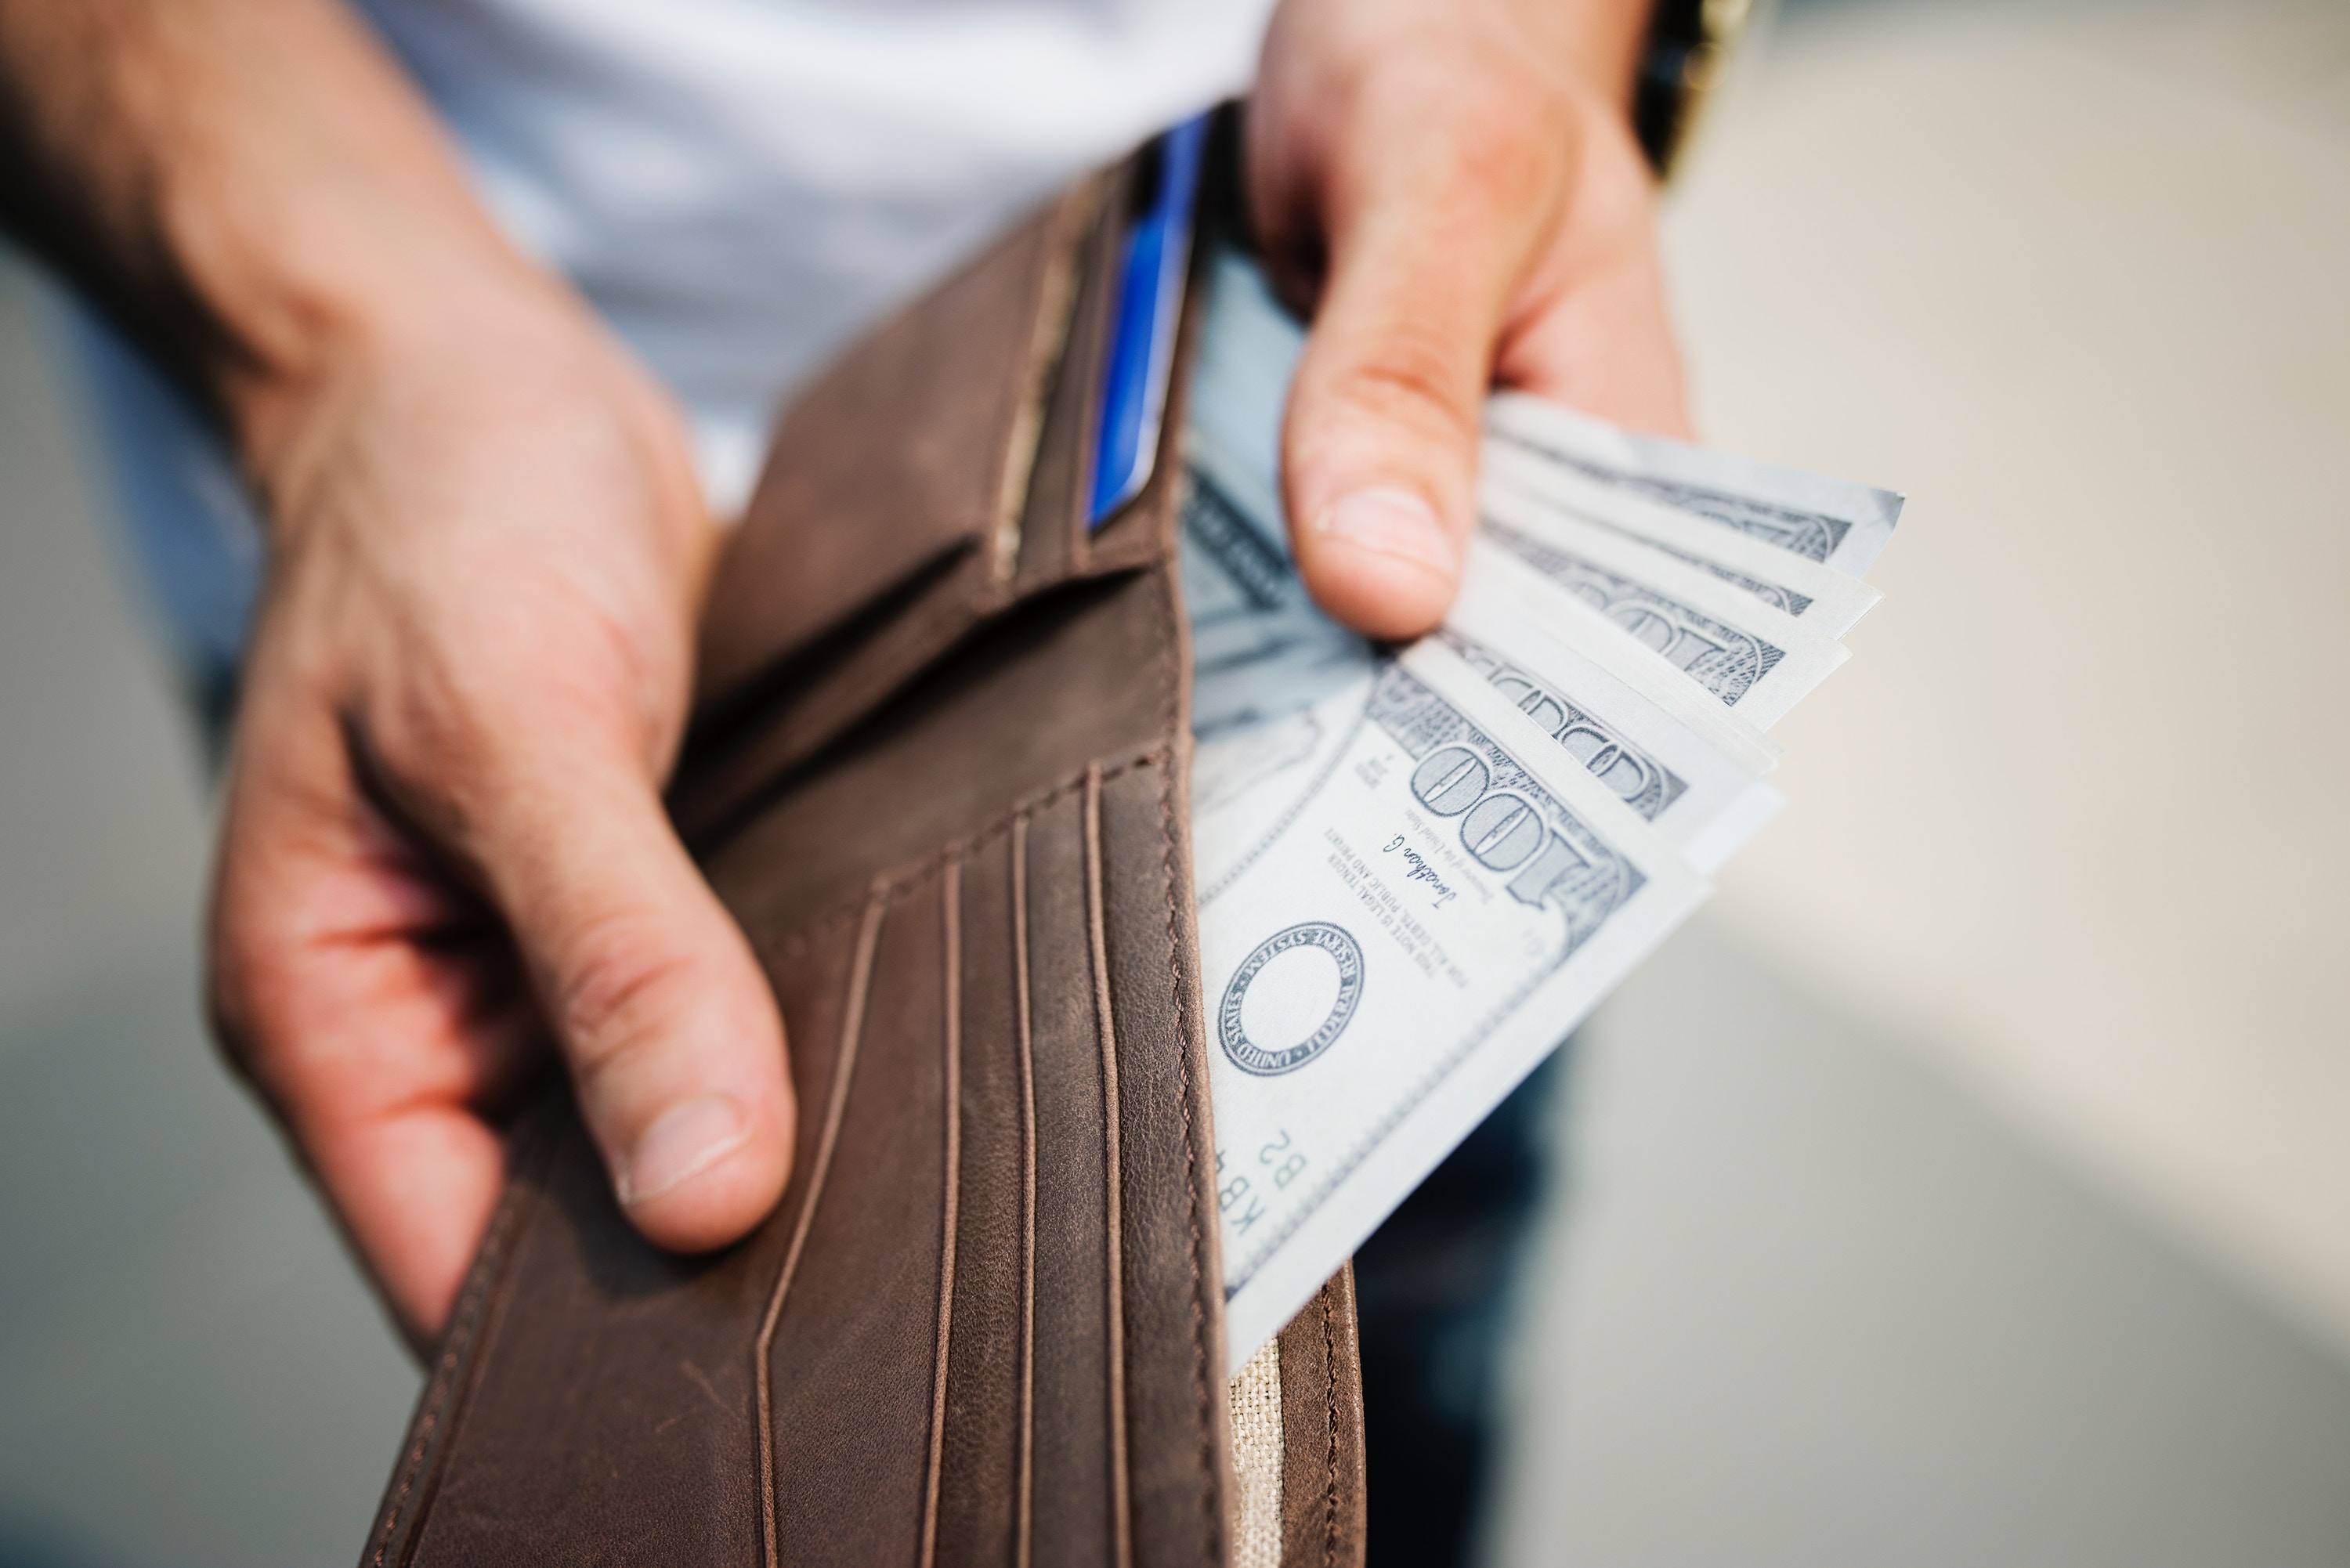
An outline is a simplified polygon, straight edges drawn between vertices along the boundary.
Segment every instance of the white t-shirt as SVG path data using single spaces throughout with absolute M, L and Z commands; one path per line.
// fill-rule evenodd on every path
M 1068 177 L 1248 84 L 1273 0 L 356 0 L 453 130 L 486 203 L 521 246 L 572 278 L 690 410 L 705 492 L 722 513 L 745 499 L 778 403 L 849 338 L 963 260 Z M 204 470 L 202 437 L 160 427 L 174 411 L 87 323 L 77 324 L 119 493 L 182 642 L 201 658 L 234 658 L 251 598 L 251 524 L 220 512 L 234 487 Z M 199 604 L 188 604 L 192 552 L 210 535 L 232 540 Z

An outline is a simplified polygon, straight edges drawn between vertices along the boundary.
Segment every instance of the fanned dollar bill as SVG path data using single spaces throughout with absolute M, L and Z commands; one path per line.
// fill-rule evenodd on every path
M 1193 456 L 1214 463 L 1220 480 L 1283 534 L 1278 492 L 1278 443 L 1290 386 L 1305 341 L 1305 330 L 1274 299 L 1259 268 L 1231 248 L 1218 248 L 1208 267 L 1209 306 L 1203 317 L 1191 372 L 1186 438 Z
M 1622 533 L 1732 585 L 1771 607 L 1839 639 L 1882 597 L 1881 592 L 1856 576 L 1748 534 L 1723 528 L 1713 521 L 1664 504 L 1638 493 L 1596 480 L 1584 472 L 1544 460 L 1513 443 L 1489 441 L 1482 456 L 1481 478 L 1488 484 L 1513 488 L 1570 517 Z
M 1713 451 L 1692 444 L 1622 430 L 1539 398 L 1505 391 L 1489 400 L 1485 420 L 1488 436 L 1604 483 L 1642 495 L 1854 576 L 1863 576 L 1892 536 L 1904 500 L 1898 493 Z
M 1856 575 L 1890 535 L 1900 498 L 1626 432 L 1518 395 L 1493 400 L 1480 506 L 1459 598 L 1441 630 L 1402 650 L 1378 647 L 1324 617 L 1297 577 L 1279 496 L 1277 453 L 1284 403 L 1304 337 L 1248 262 L 1228 251 L 1214 257 L 1187 424 L 1180 559 L 1194 652 L 1192 822 L 1232 1368 L 1240 1368 L 1440 1159 L 1705 896 L 1707 877 L 1783 803 L 1768 780 L 1780 751 L 1762 732 L 1846 657 L 1837 638 L 1877 598 Z
M 1549 508 L 1505 486 L 1488 485 L 1479 493 L 1483 534 L 1563 588 L 1591 604 L 1648 649 L 1762 730 L 1770 727 L 1848 657 L 1839 641 L 1702 570 L 1623 535 Z
M 1582 600 L 1556 589 L 1508 553 L 1482 539 L 1473 542 L 1460 597 L 1440 637 L 1569 753 L 1677 845 L 1699 870 L 1710 875 L 1784 803 L 1764 778 L 1777 763 L 1781 749 L 1673 670 L 1654 660 Z
M 1762 780 L 1777 763 L 1779 748 L 1593 608 L 1487 539 L 1474 541 L 1459 600 L 1440 637 L 1548 732 L 1557 744 L 1682 847 L 1698 868 L 1711 872 L 1780 805 L 1780 796 Z M 1253 825 L 1272 821 L 1301 797 L 1341 732 L 1376 660 L 1370 644 L 1324 617 L 1294 573 L 1284 537 L 1259 506 L 1242 505 L 1211 447 L 1194 438 L 1182 512 L 1183 572 L 1194 640 L 1194 825 L 1236 816 Z M 1214 892 L 1234 869 L 1214 848 L 1249 836 L 1240 831 L 1195 833 L 1195 866 L 1201 892 Z
M 1268 824 L 1230 816 L 1194 823 L 1198 854 L 1232 868 L 1200 902 L 1229 1333 L 1235 1371 L 1410 1190 L 1705 895 L 1705 885 L 1677 848 L 1442 642 L 1430 640 L 1388 661 L 1350 691 L 1342 729 L 1299 799 Z

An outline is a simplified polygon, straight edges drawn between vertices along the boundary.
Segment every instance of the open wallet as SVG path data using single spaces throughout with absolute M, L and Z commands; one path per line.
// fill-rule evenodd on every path
M 1186 230 L 1138 261 L 1148 222 L 1233 232 L 1231 116 L 1205 129 L 1177 191 L 1165 143 L 1079 183 L 845 355 L 795 401 L 715 579 L 702 633 L 697 716 L 670 796 L 676 825 L 750 940 L 782 1006 L 800 1116 L 790 1181 L 777 1210 L 739 1245 L 703 1258 L 664 1254 L 630 1229 L 566 1090 L 554 1088 L 516 1123 L 509 1180 L 434 1361 L 362 1559 L 368 1564 L 669 1563 L 1333 1566 L 1363 1559 L 1362 1422 L 1350 1281 L 1342 1270 L 1235 1382 L 1228 1382 L 1203 1011 L 1189 846 L 1190 657 L 1176 556 L 1185 381 L 1202 289 L 1180 286 L 1209 247 Z M 1136 283 L 1155 258 L 1168 328 L 1143 358 L 1140 417 L 1106 437 L 1105 401 L 1132 372 Z

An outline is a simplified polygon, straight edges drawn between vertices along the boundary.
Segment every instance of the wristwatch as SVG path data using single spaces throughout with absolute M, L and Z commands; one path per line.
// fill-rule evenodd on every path
M 1634 94 L 1633 123 L 1639 144 L 1660 181 L 1669 180 L 1706 103 L 1722 79 L 1730 55 L 1755 7 L 1752 0 L 1655 0 Z

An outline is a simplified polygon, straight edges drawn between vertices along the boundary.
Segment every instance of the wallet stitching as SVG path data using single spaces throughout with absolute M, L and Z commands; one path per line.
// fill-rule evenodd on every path
M 1338 1563 L 1339 1459 L 1340 1419 L 1336 1319 L 1337 1308 L 1327 1288 L 1323 1293 L 1324 1365 L 1326 1375 L 1326 1426 L 1327 1436 L 1324 1561 L 1332 1568 Z
M 1123 1281 L 1122 1131 L 1117 1043 L 1107 949 L 1105 884 L 1100 826 L 1101 770 L 1096 764 L 1087 769 L 1082 816 L 1090 967 L 1100 1051 L 1104 1101 L 1106 1321 L 1114 1563 L 1124 1568 L 1132 1562 L 1131 1485 L 1127 1426 Z
M 1193 1380 L 1197 1403 L 1201 1464 L 1201 1509 L 1211 1542 L 1220 1542 L 1222 1521 L 1215 1499 L 1216 1460 L 1211 1392 L 1206 1368 L 1210 1324 L 1202 1305 L 1203 1241 L 1199 1211 L 1197 1164 L 1185 1186 L 1190 1246 L 1187 1256 L 1191 1283 L 1189 1301 L 1192 1322 Z M 1161 866 L 1167 913 L 1168 961 L 1180 1053 L 1189 1053 L 1191 1043 L 1179 932 L 1180 918 L 1174 852 L 1174 770 L 1170 765 L 1160 769 L 1159 792 Z M 1170 580 L 1166 597 L 1153 599 L 1166 620 L 1160 640 L 1166 700 L 1160 725 L 1165 743 L 1155 757 L 1172 763 L 1181 712 L 1182 658 L 1180 634 L 1168 601 L 1178 590 Z M 1184 1146 L 1195 1161 L 1191 1063 L 1180 1063 L 1178 1076 Z
M 523 1182 L 510 1182 L 482 1241 L 478 1263 L 457 1304 L 425 1405 L 416 1417 L 413 1442 L 404 1458 L 381 1532 L 369 1561 L 380 1568 L 400 1526 L 420 1471 L 441 1434 L 441 1422 L 459 1378 L 459 1371 L 482 1322 L 495 1281 L 503 1276 L 505 1249 L 526 1201 Z
M 760 1490 L 764 1560 L 770 1568 L 778 1568 L 779 1554 L 771 1359 L 774 1334 L 828 1173 L 863 1033 L 864 1015 L 879 927 L 888 904 L 887 889 L 878 882 L 870 888 L 861 911 L 863 922 L 852 963 L 849 994 L 826 1118 L 806 1198 L 754 1345 L 754 1377 L 759 1421 Z
M 1189 1302 L 1192 1319 L 1193 1381 L 1198 1404 L 1201 1471 L 1201 1505 L 1211 1542 L 1217 1540 L 1220 1521 L 1214 1497 L 1215 1455 L 1212 1438 L 1212 1411 L 1206 1372 L 1207 1323 L 1201 1305 L 1201 1235 L 1195 1169 L 1185 1184 L 1191 1245 L 1187 1253 L 1191 1286 Z M 1172 772 L 1162 772 L 1160 790 L 1161 846 L 1168 919 L 1168 958 L 1180 1046 L 1188 1050 L 1190 1036 L 1184 1023 L 1186 1009 L 1178 941 L 1179 910 L 1173 857 Z M 1193 1141 L 1192 1075 L 1187 1067 L 1178 1074 L 1184 1147 L 1190 1151 Z
M 1015 1506 L 1015 1568 L 1029 1568 L 1033 1536 L 1034 1449 L 1034 1394 L 1036 1138 L 1026 893 L 1026 844 L 1028 819 L 1024 814 L 1012 819 L 1007 847 L 1011 866 L 1019 1064 L 1022 1087 L 1023 1147 L 1020 1437 Z

